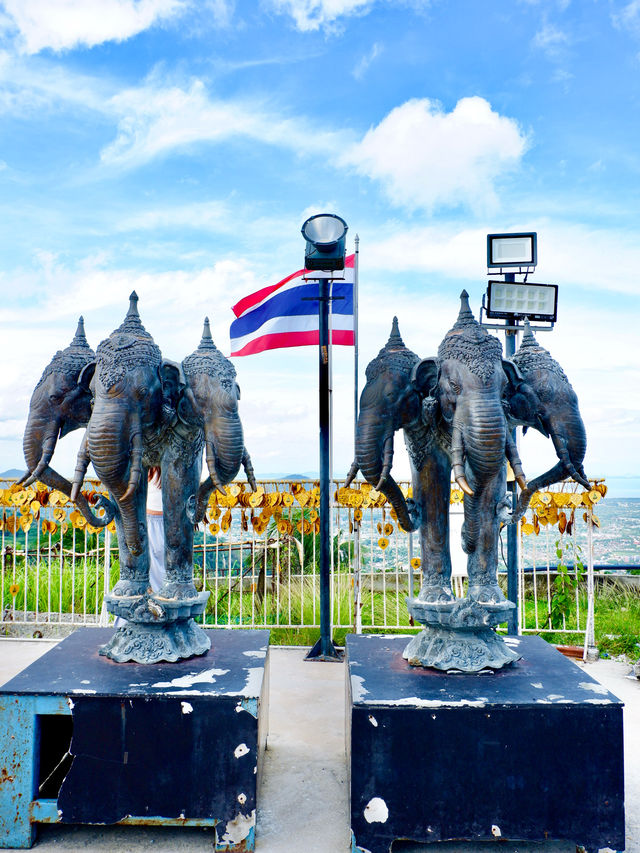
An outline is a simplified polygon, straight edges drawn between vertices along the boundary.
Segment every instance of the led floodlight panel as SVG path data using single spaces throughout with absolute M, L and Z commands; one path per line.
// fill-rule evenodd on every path
M 318 214 L 307 219 L 301 229 L 306 242 L 305 257 L 305 266 L 307 270 L 335 270 L 344 269 L 345 247 L 345 239 L 348 226 L 342 218 L 334 214 Z
M 513 283 L 490 280 L 488 284 L 486 315 L 490 318 L 497 319 L 522 319 L 527 318 L 531 321 L 557 322 L 557 302 L 558 286 L 550 284 L 522 283 Z
M 537 232 L 527 233 L 497 234 L 487 234 L 487 268 L 531 266 L 535 266 L 537 262 Z

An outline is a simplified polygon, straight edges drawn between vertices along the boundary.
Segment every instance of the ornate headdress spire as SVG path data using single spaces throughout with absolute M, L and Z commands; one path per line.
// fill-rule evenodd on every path
M 147 337 L 152 339 L 152 337 L 146 330 L 142 324 L 138 309 L 138 296 L 134 289 L 130 295 L 129 300 L 129 307 L 127 313 L 123 322 L 117 330 L 113 334 L 126 334 L 133 335 L 137 337 Z
M 203 328 L 202 337 L 198 349 L 199 352 L 209 352 L 218 351 L 213 341 L 210 328 L 209 318 L 205 317 Z
M 386 344 L 386 349 L 406 348 L 401 336 L 399 330 L 398 320 L 397 316 L 393 316 L 392 326 L 389 338 Z
M 201 340 L 197 349 L 183 360 L 182 365 L 184 372 L 187 377 L 205 373 L 217 379 L 223 388 L 230 391 L 235 382 L 236 376 L 235 368 L 230 360 L 225 357 L 215 345 L 212 338 L 210 327 L 209 318 L 205 316 Z
M 461 303 L 458 317 L 454 325 L 453 329 L 462 329 L 471 326 L 478 325 L 469 306 L 469 295 L 466 290 L 463 290 L 460 295 L 460 299 Z
M 137 306 L 138 296 L 134 290 L 129 297 L 129 307 L 123 323 L 99 344 L 97 351 L 97 371 L 99 379 L 108 388 L 125 377 L 129 370 L 150 364 L 159 366 L 162 359 L 161 351 L 141 322 Z
M 67 349 L 70 350 L 88 351 L 93 357 L 93 352 L 88 344 L 85 333 L 84 320 L 82 315 L 79 318 L 75 335 Z
M 366 376 L 368 381 L 372 380 L 383 370 L 391 366 L 395 369 L 410 372 L 414 364 L 419 361 L 419 357 L 405 346 L 399 331 L 398 318 L 394 316 L 388 341 L 366 368 Z
M 525 318 L 524 325 L 524 331 L 521 343 L 517 351 L 512 358 L 513 361 L 521 371 L 525 374 L 530 371 L 543 368 L 552 372 L 559 376 L 568 382 L 566 375 L 557 361 L 555 361 L 548 351 L 538 343 L 531 329 L 529 320 Z
M 497 338 L 489 334 L 475 319 L 469 305 L 469 295 L 464 289 L 460 295 L 461 304 L 457 319 L 453 327 L 447 332 L 438 349 L 438 356 L 439 360 L 453 359 L 463 362 L 471 372 L 479 376 L 485 381 L 493 374 L 496 363 L 502 358 L 502 347 Z

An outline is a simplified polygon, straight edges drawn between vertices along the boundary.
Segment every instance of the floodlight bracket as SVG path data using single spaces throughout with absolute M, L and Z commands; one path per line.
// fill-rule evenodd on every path
M 488 322 L 482 318 L 485 313 L 484 296 L 483 294 L 483 301 L 480 308 L 479 315 L 479 324 L 488 329 L 495 329 L 501 331 L 523 331 L 524 327 L 523 323 L 505 321 L 500 324 L 496 322 Z M 554 330 L 555 322 L 549 321 L 549 325 L 542 326 L 529 324 L 529 328 L 533 331 L 542 331 L 546 332 Z
M 327 270 L 307 271 L 302 277 L 303 281 L 308 282 L 314 282 L 324 278 L 333 281 L 344 281 L 346 277 L 345 268 L 333 271 Z
M 535 272 L 536 266 L 534 265 L 523 265 L 517 268 L 502 268 L 504 267 L 490 269 L 488 268 L 486 273 L 488 276 L 512 274 L 516 275 L 524 275 L 526 280 L 526 276 Z

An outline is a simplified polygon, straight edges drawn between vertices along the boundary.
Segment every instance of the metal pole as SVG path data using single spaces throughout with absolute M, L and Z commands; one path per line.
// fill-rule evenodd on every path
M 305 659 L 309 660 L 340 661 L 342 657 L 334 647 L 331 636 L 330 601 L 331 568 L 330 513 L 330 428 L 329 333 L 329 281 L 324 278 L 319 280 L 319 428 L 320 450 L 320 637 Z
M 516 605 L 509 616 L 507 624 L 507 634 L 517 636 L 519 624 L 518 603 L 518 533 L 519 525 L 510 523 L 507 527 L 507 598 Z M 516 329 L 506 329 L 505 356 L 510 359 L 515 353 L 517 333 Z M 518 487 L 515 479 L 507 485 L 511 495 L 512 512 L 516 510 L 518 495 Z M 505 282 L 515 282 L 515 273 L 505 273 Z M 515 428 L 510 431 L 513 442 L 517 445 L 517 429 Z M 509 324 L 508 320 L 504 323 Z
M 359 381 L 358 370 L 359 343 L 358 336 L 358 298 L 359 276 L 359 236 L 355 235 L 355 242 L 353 301 L 354 344 L 354 446 L 357 439 L 357 425 L 359 400 L 358 385 Z

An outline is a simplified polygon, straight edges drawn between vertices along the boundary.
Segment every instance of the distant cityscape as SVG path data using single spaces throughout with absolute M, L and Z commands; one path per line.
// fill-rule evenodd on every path
M 640 567 L 640 478 L 630 477 L 613 477 L 606 480 L 609 487 L 609 495 L 594 507 L 594 512 L 600 523 L 600 528 L 593 529 L 594 565 Z M 545 537 L 536 540 L 532 535 L 523 539 L 523 565 L 530 565 L 533 561 L 533 548 L 544 548 Z M 318 479 L 312 472 L 303 474 L 279 474 L 265 475 L 262 480 L 299 480 Z M 24 471 L 17 469 L 11 469 L 0 473 L 0 480 L 18 479 Z M 549 537 L 550 548 L 555 548 L 555 536 L 551 533 Z M 584 546 L 584 529 L 579 533 L 579 543 Z M 540 566 L 540 554 L 535 561 Z M 587 525 L 579 524 L 579 530 Z M 552 553 L 551 558 L 555 564 L 555 557 Z M 629 496 L 613 497 L 620 494 Z

